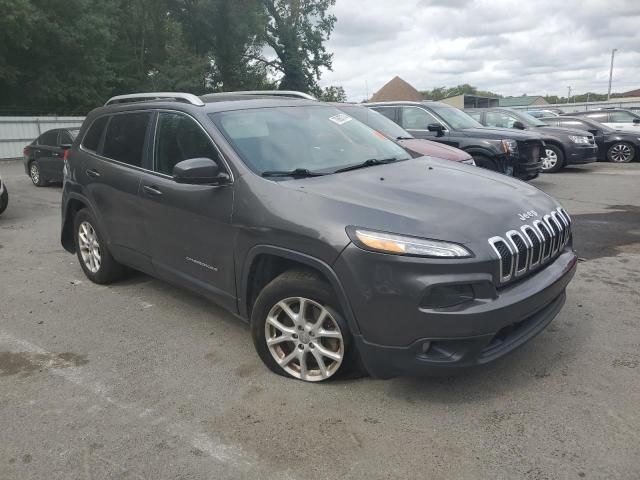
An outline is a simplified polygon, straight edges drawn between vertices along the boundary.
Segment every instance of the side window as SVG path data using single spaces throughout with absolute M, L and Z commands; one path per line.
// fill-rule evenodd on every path
M 394 107 L 376 107 L 371 109 L 383 115 L 391 120 L 395 122 L 395 116 L 396 108 Z
M 143 149 L 147 130 L 151 116 L 148 112 L 132 113 L 120 114 L 112 116 L 106 131 L 104 146 L 102 154 L 103 156 L 134 166 L 142 167 L 143 157 Z
M 49 146 L 58 146 L 58 130 L 49 130 L 41 135 L 38 140 L 38 145 Z
M 599 122 L 607 122 L 608 116 L 609 115 L 605 112 L 601 113 L 595 113 L 587 114 L 586 117 L 590 118 Z
M 154 171 L 172 176 L 174 165 L 186 159 L 197 158 L 210 158 L 218 163 L 218 154 L 210 139 L 198 124 L 191 118 L 182 114 L 161 112 L 158 117 L 154 161 Z
M 485 125 L 487 126 L 501 128 L 511 128 L 516 120 L 515 118 L 511 116 L 501 112 L 492 111 L 486 113 L 486 117 Z
M 428 130 L 428 124 L 440 123 L 435 117 L 421 108 L 413 107 L 402 107 L 402 126 L 408 130 Z
M 59 141 L 59 145 L 69 145 L 73 143 L 73 140 L 71 136 L 68 131 L 64 130 L 60 130 Z
M 617 111 L 613 112 L 610 112 L 610 122 L 621 123 L 632 123 L 633 121 L 636 117 L 631 114 L 627 112 L 621 111 Z
M 87 133 L 86 133 L 82 142 L 82 147 L 90 151 L 96 152 L 98 149 L 102 135 L 109 117 L 103 116 L 94 121 Z
M 481 120 L 482 112 L 472 111 L 465 111 L 465 113 L 466 113 L 474 119 L 479 122 L 481 122 Z

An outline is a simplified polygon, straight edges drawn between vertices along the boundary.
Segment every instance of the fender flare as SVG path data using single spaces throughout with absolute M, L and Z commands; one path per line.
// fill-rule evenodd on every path
M 61 227 L 61 243 L 64 249 L 70 253 L 75 253 L 75 242 L 73 238 L 73 217 L 70 213 L 71 203 L 74 200 L 79 202 L 85 206 L 91 213 L 95 219 L 98 228 L 100 232 L 105 238 L 108 245 L 111 244 L 109 236 L 107 231 L 104 227 L 100 218 L 95 212 L 96 210 L 87 197 L 84 196 L 76 192 L 70 192 L 64 202 L 63 223 Z
M 270 245 L 256 245 L 250 250 L 246 256 L 239 281 L 238 309 L 239 313 L 243 318 L 249 319 L 246 303 L 249 285 L 249 275 L 254 261 L 259 255 L 264 254 L 271 255 L 298 262 L 313 268 L 321 273 L 330 284 L 336 293 L 338 301 L 353 335 L 358 335 L 360 331 L 356 321 L 345 291 L 339 278 L 331 266 L 325 262 L 315 257 L 297 251 Z

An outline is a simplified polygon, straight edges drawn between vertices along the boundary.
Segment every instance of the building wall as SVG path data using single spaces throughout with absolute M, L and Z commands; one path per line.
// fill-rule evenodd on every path
M 546 104 L 544 108 L 558 108 L 563 110 L 564 112 L 569 113 L 580 111 L 593 110 L 605 108 L 619 108 L 640 107 L 640 97 L 629 97 L 627 98 L 618 98 L 607 101 L 571 103 L 551 104 Z M 542 107 L 530 105 L 532 106 L 518 107 L 512 107 L 521 110 L 536 110 Z
M 0 159 L 17 158 L 22 156 L 24 147 L 40 136 L 45 131 L 56 128 L 76 128 L 80 127 L 85 117 L 53 117 L 43 116 L 41 117 L 0 117 Z
M 442 102 L 450 105 L 457 108 L 462 109 L 464 108 L 464 100 L 465 96 L 463 95 L 457 95 L 457 96 L 446 98 L 440 101 Z
M 539 97 L 530 105 L 533 106 L 538 106 L 545 105 L 549 105 L 549 104 L 543 97 Z

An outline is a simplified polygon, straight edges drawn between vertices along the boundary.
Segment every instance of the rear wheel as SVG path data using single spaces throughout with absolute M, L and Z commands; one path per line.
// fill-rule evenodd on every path
M 554 145 L 546 145 L 545 150 L 545 156 L 542 161 L 541 171 L 545 173 L 554 173 L 558 171 L 563 168 L 564 162 L 564 155 L 561 149 Z
M 303 270 L 290 270 L 278 276 L 263 289 L 256 300 L 251 317 L 251 327 L 254 344 L 260 358 L 269 369 L 280 375 L 310 382 L 323 382 L 353 370 L 356 363 L 356 353 L 351 343 L 351 336 L 347 325 L 340 312 L 336 298 L 330 285 L 314 272 Z
M 633 145 L 623 142 L 618 142 L 610 146 L 607 152 L 607 158 L 610 162 L 619 163 L 627 163 L 631 162 L 634 158 L 635 154 L 635 150 Z
M 0 214 L 2 214 L 6 209 L 8 205 L 8 199 L 9 199 L 8 195 L 8 191 L 5 184 L 2 194 L 0 196 Z
M 124 271 L 123 267 L 114 259 L 109 250 L 103 237 L 98 231 L 96 222 L 92 214 L 86 209 L 82 209 L 76 215 L 74 220 L 75 244 L 77 256 L 81 266 L 86 276 L 92 281 L 99 284 L 108 284 L 120 278 Z
M 46 185 L 47 181 L 43 175 L 39 163 L 35 160 L 29 164 L 29 175 L 34 185 L 40 187 Z

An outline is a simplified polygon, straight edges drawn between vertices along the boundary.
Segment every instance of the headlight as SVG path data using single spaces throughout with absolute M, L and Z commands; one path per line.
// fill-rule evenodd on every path
M 506 139 L 502 140 L 502 145 L 503 149 L 506 154 L 517 154 L 518 150 L 518 148 L 517 141 L 510 139 Z
M 464 160 L 460 162 L 468 165 L 476 166 L 476 164 L 472 157 L 471 159 Z
M 585 136 L 577 136 L 569 135 L 568 137 L 573 143 L 580 144 L 589 144 L 589 137 Z
M 377 252 L 400 255 L 447 258 L 463 258 L 472 256 L 471 252 L 462 246 L 457 244 L 436 240 L 424 239 L 371 231 L 353 227 L 348 227 L 347 232 L 352 241 L 361 248 Z

